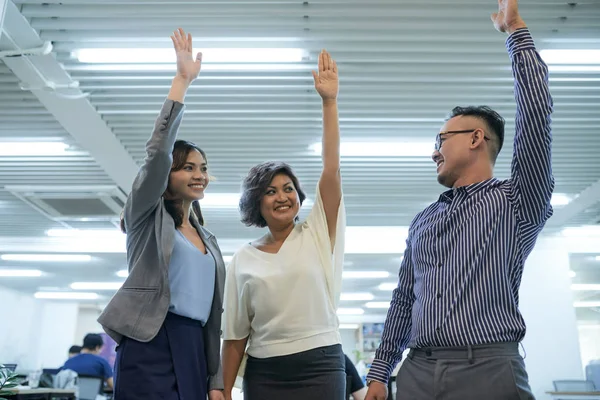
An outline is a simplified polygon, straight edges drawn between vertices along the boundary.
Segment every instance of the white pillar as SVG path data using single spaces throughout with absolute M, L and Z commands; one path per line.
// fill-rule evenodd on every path
M 3 30 L 3 26 L 4 18 L 7 6 L 7 4 L 9 0 L 0 0 L 0 37 L 2 36 Z
M 549 399 L 545 392 L 553 389 L 552 381 L 563 379 L 583 379 L 583 374 L 579 344 L 579 339 L 569 275 L 569 253 L 564 238 L 556 237 L 540 237 L 525 266 L 520 293 L 520 308 L 527 325 L 527 332 L 523 344 L 526 354 L 525 362 L 534 394 L 538 400 Z

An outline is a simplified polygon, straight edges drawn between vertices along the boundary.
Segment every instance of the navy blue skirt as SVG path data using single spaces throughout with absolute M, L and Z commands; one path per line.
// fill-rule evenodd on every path
M 191 400 L 206 399 L 208 382 L 202 322 L 174 314 L 169 312 L 156 337 L 149 342 L 145 343 L 124 337 L 118 347 L 115 365 L 115 379 L 114 400 Z

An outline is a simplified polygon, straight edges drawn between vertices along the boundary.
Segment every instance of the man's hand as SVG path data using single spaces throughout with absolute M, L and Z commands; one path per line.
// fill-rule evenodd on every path
M 211 400 L 225 400 L 225 398 L 223 394 L 223 391 L 219 390 L 210 390 L 208 394 L 208 399 Z
M 518 29 L 526 27 L 525 23 L 520 16 L 518 9 L 518 0 L 498 0 L 498 4 L 499 8 L 497 13 L 492 13 L 491 18 L 497 31 L 509 33 L 509 35 Z
M 380 382 L 374 381 L 369 383 L 367 395 L 366 394 L 365 400 L 387 400 L 388 394 L 388 390 L 386 385 Z

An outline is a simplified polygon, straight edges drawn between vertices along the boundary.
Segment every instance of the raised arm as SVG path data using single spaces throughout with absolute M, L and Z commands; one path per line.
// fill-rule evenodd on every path
M 337 67 L 336 63 L 331 57 L 329 53 L 324 50 L 319 54 L 318 73 L 313 71 L 315 87 L 322 99 L 323 105 L 323 122 L 322 155 L 323 168 L 319 183 L 319 190 L 322 198 L 332 249 L 335 242 L 337 217 L 342 194 L 341 187 L 340 160 L 340 138 L 337 99 L 339 84 Z
M 499 0 L 499 11 L 491 16 L 497 30 L 510 34 L 506 44 L 512 63 L 517 109 L 515 121 L 516 128 L 511 173 L 513 199 L 518 218 L 529 225 L 540 228 L 553 213 L 550 203 L 554 185 L 551 163 L 551 115 L 554 108 L 548 85 L 548 68 L 537 51 L 530 33 L 519 13 L 517 0 Z
M 402 357 L 402 353 L 408 345 L 412 326 L 412 310 L 415 299 L 414 292 L 414 274 L 410 234 L 399 271 L 399 277 L 398 286 L 393 292 L 392 298 L 385 322 L 380 345 L 376 352 L 372 365 L 367 376 L 368 392 L 365 400 L 387 400 L 387 383 L 392 372 Z
M 201 53 L 197 55 L 195 60 L 192 56 L 192 39 L 191 34 L 186 34 L 180 27 L 171 37 L 177 57 L 177 72 L 174 78 L 167 98 L 156 121 L 153 133 L 146 145 L 146 158 L 135 179 L 125 206 L 124 215 L 125 226 L 127 231 L 132 230 L 151 213 L 158 203 L 168 184 L 168 179 L 172 163 L 172 151 L 183 115 L 184 106 L 183 101 L 188 88 L 199 74 L 201 62 Z

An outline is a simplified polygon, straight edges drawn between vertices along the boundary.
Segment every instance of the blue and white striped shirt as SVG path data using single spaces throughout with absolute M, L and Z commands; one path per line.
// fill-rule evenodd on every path
M 525 334 L 525 324 L 518 308 L 518 293 L 525 261 L 546 221 L 553 214 L 550 202 L 554 184 L 551 167 L 551 115 L 553 106 L 548 86 L 548 69 L 536 50 L 528 29 L 522 28 L 510 35 L 506 44 L 512 62 L 517 107 L 514 146 L 510 180 L 491 179 L 444 192 L 437 201 L 416 216 L 410 226 L 404 258 L 399 271 L 399 283 L 393 294 L 380 345 L 367 378 L 386 383 L 392 371 L 400 360 L 404 349 L 440 346 L 461 346 L 500 342 L 520 342 Z

